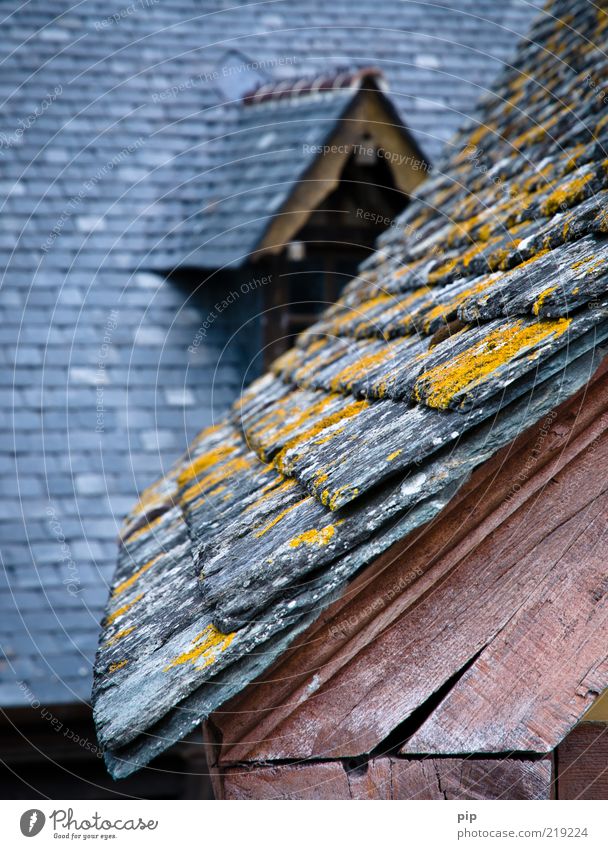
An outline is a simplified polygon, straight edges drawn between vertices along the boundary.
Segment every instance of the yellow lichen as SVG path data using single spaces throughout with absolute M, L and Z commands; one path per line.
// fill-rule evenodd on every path
M 113 663 L 109 666 L 108 671 L 109 673 L 113 673 L 122 668 L 128 664 L 128 660 L 124 660 L 116 663 Z
M 199 495 L 206 493 L 208 498 L 213 488 L 218 484 L 241 472 L 247 471 L 250 468 L 253 461 L 251 457 L 243 457 L 237 456 L 220 465 L 220 467 L 212 470 L 185 491 L 179 500 L 183 503 L 190 502 Z
M 214 663 L 220 654 L 228 648 L 236 635 L 236 632 L 225 634 L 220 631 L 211 623 L 192 641 L 192 648 L 181 654 L 168 664 L 163 671 L 167 672 L 171 669 L 190 662 L 198 669 L 203 669 Z
M 364 400 L 351 403 L 339 410 L 322 418 L 315 424 L 303 432 L 287 442 L 282 449 L 277 455 L 274 461 L 276 467 L 281 471 L 288 474 L 291 470 L 291 462 L 286 461 L 288 454 L 294 449 L 319 436 L 322 431 L 357 415 L 369 406 L 369 402 Z
M 359 489 L 355 487 L 347 486 L 337 488 L 333 494 L 331 494 L 326 490 L 323 495 L 322 502 L 324 506 L 328 506 L 330 510 L 334 511 L 338 509 L 340 505 L 345 499 L 344 497 L 347 492 L 348 498 L 345 500 L 351 500 L 358 495 Z M 342 520 L 335 525 L 341 524 Z
M 575 271 L 579 269 L 590 262 L 593 258 L 594 257 L 586 257 L 576 262 L 571 265 L 572 270 L 576 270 Z
M 568 174 L 575 170 L 579 165 L 579 160 L 581 156 L 586 150 L 586 145 L 580 143 L 565 153 L 566 161 L 563 170 L 563 174 Z
M 512 142 L 513 147 L 519 150 L 523 147 L 537 143 L 545 138 L 550 128 L 555 125 L 560 116 L 556 114 L 542 124 L 538 124 L 531 127 L 522 133 L 516 138 Z
M 313 529 L 303 532 L 289 541 L 289 547 L 296 548 L 302 545 L 311 545 L 323 546 L 327 545 L 335 534 L 335 525 L 330 524 L 319 530 Z
M 453 270 L 461 259 L 460 254 L 445 261 L 437 268 L 429 273 L 428 278 L 429 283 L 433 284 L 439 281 Z
M 152 485 L 146 488 L 139 496 L 139 500 L 131 512 L 134 517 L 162 505 L 166 500 L 166 495 L 159 491 L 159 487 L 164 483 L 165 479 L 161 479 Z
M 433 322 L 440 318 L 446 319 L 451 315 L 455 313 L 457 309 L 471 297 L 483 291 L 489 287 L 495 282 L 495 278 L 490 276 L 482 279 L 480 282 L 461 291 L 448 301 L 437 305 L 426 313 L 423 325 L 425 332 L 429 332 Z
M 270 521 L 260 530 L 255 533 L 256 538 L 260 538 L 264 535 L 294 509 L 307 501 L 307 498 L 303 498 L 283 510 L 274 518 Z
M 205 428 L 196 435 L 191 444 L 193 446 L 197 444 L 203 440 L 219 432 L 223 425 L 221 424 L 217 424 L 215 425 L 211 425 Z
M 608 233 L 608 213 L 604 210 L 600 210 L 594 222 L 600 233 Z
M 108 626 L 125 613 L 129 610 L 143 597 L 143 593 L 141 593 L 131 601 L 122 606 L 109 615 L 106 620 L 105 625 Z
M 498 248 L 490 254 L 487 258 L 488 265 L 491 271 L 494 271 L 499 269 L 503 270 L 507 270 L 508 265 L 507 262 L 512 253 L 512 249 L 504 248 Z
M 252 432 L 252 438 L 261 454 L 266 458 L 265 446 L 267 434 L 272 432 L 272 440 L 273 444 L 289 442 L 292 434 L 311 420 L 323 415 L 327 408 L 333 404 L 338 396 L 330 394 L 323 394 L 314 404 L 303 403 L 294 406 L 288 417 L 285 409 L 277 408 L 262 418 Z
M 205 471 L 224 460 L 236 451 L 236 447 L 232 445 L 221 445 L 209 451 L 205 452 L 195 459 L 184 469 L 180 473 L 178 477 L 178 485 L 182 488 L 187 484 L 201 472 Z
M 410 263 L 406 263 L 397 269 L 393 271 L 393 278 L 399 279 L 419 267 L 423 260 L 421 259 Z M 412 229 L 415 227 L 412 225 Z
M 603 128 L 608 124 L 608 114 L 606 114 L 597 122 L 594 131 L 594 135 L 598 135 Z
M 490 223 L 486 222 L 478 228 L 477 232 L 476 237 L 483 242 L 489 241 L 492 231 L 492 227 Z
M 387 461 L 390 462 L 397 458 L 402 452 L 403 449 L 399 449 L 395 451 L 390 453 L 386 458 Z
M 540 250 L 540 251 L 523 262 L 518 264 L 516 268 L 518 271 L 535 263 L 542 257 L 548 254 L 550 249 L 548 248 L 544 248 Z
M 598 269 L 602 268 L 603 269 L 606 265 L 607 261 L 605 258 L 601 258 L 594 261 L 592 265 L 585 269 L 585 274 L 594 274 Z
M 545 199 L 541 205 L 541 212 L 547 216 L 553 216 L 558 210 L 568 208 L 581 201 L 585 198 L 585 188 L 592 179 L 594 174 L 590 173 L 581 177 L 577 177 L 567 183 L 563 186 L 557 188 Z
M 291 478 L 284 478 L 284 476 L 279 474 L 275 474 L 275 478 L 272 480 L 261 489 L 261 495 L 253 502 L 245 507 L 244 513 L 255 509 L 269 500 L 287 493 L 297 485 L 297 481 Z M 274 466 L 270 464 L 268 470 L 274 472 Z
M 137 539 L 146 534 L 161 523 L 164 517 L 164 514 L 147 523 L 127 536 L 124 540 L 125 545 L 130 545 Z
M 568 329 L 571 319 L 562 318 L 554 321 L 542 321 L 527 326 L 522 320 L 509 324 L 490 333 L 481 341 L 457 355 L 447 362 L 437 365 L 423 373 L 417 382 L 414 394 L 418 401 L 424 400 L 427 405 L 439 409 L 447 409 L 454 397 L 465 388 L 470 387 L 503 365 L 550 336 L 558 337 Z
M 553 169 L 553 164 L 551 162 L 539 171 L 536 171 L 524 181 L 523 186 L 524 192 L 529 193 L 535 191 L 539 186 L 543 185 L 546 187 L 547 178 Z
M 105 646 L 108 647 L 114 644 L 135 630 L 135 626 L 131 626 L 131 627 L 124 629 L 120 631 L 111 638 L 105 643 Z
M 554 285 L 547 288 L 540 294 L 533 304 L 532 311 L 534 315 L 538 316 L 542 307 L 545 302 L 553 292 L 557 290 L 557 285 Z
M 354 362 L 348 365 L 334 376 L 330 382 L 330 388 L 335 391 L 341 388 L 350 389 L 355 382 L 368 374 L 380 365 L 389 363 L 396 355 L 402 343 L 398 342 L 384 346 L 378 351 L 369 354 L 365 354 Z
M 532 311 L 535 315 L 539 315 L 544 303 L 547 299 L 557 288 L 557 286 L 549 286 L 543 290 L 535 301 L 532 305 Z
M 270 370 L 275 374 L 289 374 L 298 361 L 300 353 L 297 348 L 290 348 L 273 361 L 270 366 Z
M 507 198 L 501 202 L 492 201 L 491 217 L 487 208 L 471 218 L 463 222 L 455 223 L 451 228 L 447 238 L 447 245 L 453 246 L 467 240 L 471 243 L 492 241 L 499 237 L 492 234 L 500 234 L 504 228 L 514 223 L 520 211 L 517 206 L 521 203 L 520 198 Z
M 161 555 L 157 555 L 146 563 L 131 576 L 119 584 L 114 590 L 112 594 L 112 598 L 116 597 L 133 585 L 141 575 L 145 573 L 153 565 L 157 562 Z
M 309 359 L 309 351 L 308 347 L 303 353 L 297 350 L 297 357 L 298 363 L 303 360 L 302 364 L 293 370 L 291 376 L 294 383 L 301 387 L 309 385 L 311 377 L 315 377 L 320 368 L 325 368 L 333 362 L 341 357 L 343 352 L 338 345 L 332 350 L 328 351 L 324 348 Z M 324 346 L 327 346 L 327 340 L 323 339 Z

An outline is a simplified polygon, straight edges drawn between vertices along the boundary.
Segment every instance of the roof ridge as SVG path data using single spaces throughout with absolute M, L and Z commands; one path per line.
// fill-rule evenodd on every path
M 338 69 L 332 74 L 323 74 L 312 77 L 277 80 L 258 86 L 243 96 L 243 104 L 248 106 L 262 103 L 275 102 L 297 97 L 361 88 L 364 81 L 368 80 L 381 88 L 386 88 L 386 79 L 381 69 L 375 66 L 364 66 L 357 69 Z

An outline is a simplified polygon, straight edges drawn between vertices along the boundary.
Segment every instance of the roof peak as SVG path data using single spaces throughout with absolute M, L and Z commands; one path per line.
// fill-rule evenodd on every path
M 368 80 L 380 88 L 385 88 L 386 82 L 382 69 L 372 66 L 366 66 L 358 69 L 347 68 L 343 69 L 337 69 L 334 73 L 296 79 L 285 79 L 263 84 L 244 95 L 243 100 L 244 105 L 252 105 L 274 101 L 280 101 L 309 95 L 349 89 L 359 89 L 362 85 L 363 81 Z

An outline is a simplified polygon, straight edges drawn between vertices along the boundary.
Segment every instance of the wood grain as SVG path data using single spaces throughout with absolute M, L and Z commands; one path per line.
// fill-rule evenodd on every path
M 608 510 L 608 494 L 604 494 L 559 528 L 534 549 L 532 555 L 546 571 L 537 570 L 538 584 L 501 632 L 467 671 L 427 721 L 404 747 L 402 751 L 443 754 L 465 752 L 552 751 L 608 684 L 608 614 L 605 554 L 608 538 L 605 521 Z
M 273 766 L 258 765 L 228 769 L 222 774 L 222 798 L 234 800 L 272 799 L 411 800 L 547 799 L 550 795 L 552 769 L 550 758 L 537 761 L 460 758 L 412 760 L 385 757 L 372 760 L 361 768 L 349 770 L 348 766 L 340 761 Z

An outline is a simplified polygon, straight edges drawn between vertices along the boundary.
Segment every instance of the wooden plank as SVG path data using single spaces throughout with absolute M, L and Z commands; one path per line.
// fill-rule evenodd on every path
M 218 739 L 217 731 L 211 722 L 205 721 L 202 725 L 202 743 L 208 768 L 208 775 L 214 798 L 219 800 L 223 795 L 222 775 L 217 765 L 218 757 L 221 745 Z
M 363 768 L 347 770 L 347 777 L 349 785 L 350 797 L 357 800 L 381 800 L 392 799 L 394 786 L 393 777 L 393 766 L 392 759 L 387 757 L 370 760 Z
M 307 699 L 273 729 L 272 738 L 250 748 L 249 756 L 266 758 L 351 756 L 372 750 L 391 731 L 490 642 L 529 597 L 552 565 L 541 561 L 535 549 L 555 531 L 559 539 L 560 528 L 598 496 L 608 484 L 600 476 L 590 476 L 588 458 L 582 453 L 553 479 L 553 483 L 507 519 L 445 578 L 436 580 L 430 591 L 322 686 L 316 688 L 313 674 Z M 608 461 L 608 437 L 596 438 L 593 465 L 598 468 Z M 568 530 L 559 545 L 569 542 Z
M 573 799 L 604 800 L 608 799 L 608 726 L 602 723 L 584 722 L 577 726 L 565 739 L 557 749 L 557 799 Z
M 550 798 L 552 769 L 551 760 L 547 758 L 536 761 L 508 759 L 478 759 L 471 757 L 413 760 L 393 759 L 393 799 L 491 800 L 546 799 Z
M 550 795 L 552 768 L 550 759 L 531 760 L 459 758 L 412 760 L 382 756 L 357 769 L 350 771 L 347 764 L 337 761 L 275 766 L 257 765 L 227 769 L 222 775 L 223 798 L 232 800 L 273 799 L 408 800 L 548 799 Z
M 280 799 L 319 800 L 350 799 L 350 793 L 346 772 L 339 761 L 299 765 L 288 765 L 231 769 L 223 775 L 223 798 L 229 800 L 275 800 Z
M 604 428 L 602 415 L 606 407 L 608 383 L 604 370 L 592 384 L 560 408 L 550 426 L 532 428 L 480 469 L 437 522 L 399 543 L 381 557 L 352 584 L 347 594 L 337 601 L 263 679 L 227 705 L 214 716 L 214 722 L 221 730 L 224 742 L 221 758 L 223 763 L 250 758 L 255 753 L 248 739 L 257 739 L 256 754 L 262 758 L 280 750 L 282 757 L 301 757 L 305 753 L 285 739 L 277 746 L 276 727 L 303 701 L 325 684 L 360 651 L 436 585 L 519 507 L 543 489 L 560 468 L 591 445 Z
M 608 582 L 605 565 L 608 540 L 605 517 L 608 512 L 607 492 L 548 537 L 532 552 L 545 573 L 537 570 L 538 582 L 525 602 L 499 634 L 458 682 L 435 711 L 403 748 L 406 753 L 454 754 L 464 752 L 552 751 L 608 685 Z M 562 488 L 562 499 L 573 498 L 567 487 Z M 598 478 L 605 478 L 601 465 Z

